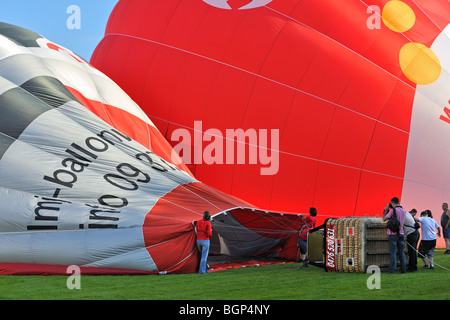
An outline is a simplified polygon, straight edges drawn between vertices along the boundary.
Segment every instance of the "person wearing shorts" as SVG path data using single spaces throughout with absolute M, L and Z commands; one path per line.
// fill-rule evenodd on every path
M 434 219 L 430 217 L 426 211 L 422 211 L 420 217 L 414 219 L 421 224 L 422 235 L 422 239 L 419 246 L 419 253 L 424 263 L 424 268 L 429 269 L 434 269 L 433 259 L 434 255 L 434 250 L 436 246 L 436 234 L 435 229 L 439 230 L 437 233 L 439 237 L 441 236 L 440 232 L 440 228 L 438 224 Z

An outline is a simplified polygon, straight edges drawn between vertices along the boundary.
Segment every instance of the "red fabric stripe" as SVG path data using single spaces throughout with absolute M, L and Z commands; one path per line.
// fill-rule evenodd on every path
M 73 273 L 68 273 L 67 270 L 69 266 L 57 265 L 33 264 L 7 263 L 0 263 L 0 275 L 70 275 Z M 154 274 L 158 272 L 145 271 L 139 270 L 117 269 L 104 268 L 84 267 L 80 267 L 81 275 L 103 275 L 132 274 Z
M 195 182 L 185 185 L 180 185 L 160 199 L 146 216 L 143 229 L 145 244 L 148 251 L 159 270 L 165 270 L 169 272 L 193 272 L 198 265 L 195 231 L 192 221 L 201 219 L 204 211 L 208 210 L 212 215 L 227 210 L 244 226 L 264 236 L 274 238 L 287 239 L 298 231 L 303 222 L 303 218 L 296 215 L 272 213 L 257 210 L 245 209 L 240 207 L 254 207 L 248 203 L 217 191 L 199 182 Z
M 104 104 L 102 102 L 86 98 L 82 93 L 71 87 L 66 87 L 77 99 L 81 103 L 92 112 L 106 122 L 118 130 L 144 146 L 167 161 L 173 163 L 171 159 L 172 149 L 170 145 L 162 135 L 158 129 L 135 116 L 119 108 L 110 105 Z M 182 163 L 175 166 L 188 173 L 192 176 L 192 174 L 185 164 Z
M 164 270 L 168 272 L 194 272 L 198 263 L 198 259 L 196 247 L 196 238 L 195 231 L 192 221 L 197 220 L 202 218 L 202 214 L 206 210 L 210 211 L 212 215 L 224 210 L 239 206 L 249 205 L 250 204 L 217 191 L 217 193 L 210 188 L 199 182 L 195 182 L 185 185 L 180 185 L 160 199 L 146 216 L 143 228 L 144 239 L 147 250 L 160 271 Z

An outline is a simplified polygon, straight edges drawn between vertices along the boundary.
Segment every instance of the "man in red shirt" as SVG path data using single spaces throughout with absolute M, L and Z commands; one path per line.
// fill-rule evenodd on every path
M 309 210 L 309 214 L 305 219 L 305 223 L 299 233 L 298 243 L 298 247 L 300 247 L 300 252 L 301 254 L 300 261 L 304 261 L 306 257 L 307 249 L 307 239 L 308 231 L 314 228 L 315 228 L 316 220 L 315 216 L 317 215 L 317 209 L 313 207 L 312 206 Z

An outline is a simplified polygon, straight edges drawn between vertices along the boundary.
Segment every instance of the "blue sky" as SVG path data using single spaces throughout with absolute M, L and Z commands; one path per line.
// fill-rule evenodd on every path
M 31 30 L 40 34 L 46 38 L 69 49 L 79 55 L 86 60 L 89 61 L 94 50 L 97 45 L 103 37 L 106 25 L 110 14 L 118 0 L 14 0 L 10 1 L 4 0 L 0 0 L 0 21 L 20 26 Z M 77 12 L 71 11 L 67 14 L 68 8 L 73 5 L 79 6 L 79 15 L 73 16 Z M 69 19 L 69 26 L 78 21 L 80 21 L 80 29 L 69 29 L 67 25 Z M 79 20 L 73 19 L 79 17 Z

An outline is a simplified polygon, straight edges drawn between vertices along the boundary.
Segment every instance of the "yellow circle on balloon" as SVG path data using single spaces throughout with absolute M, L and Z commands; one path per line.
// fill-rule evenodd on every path
M 431 49 L 420 43 L 407 43 L 401 48 L 399 58 L 401 68 L 406 77 L 417 84 L 424 85 L 430 84 L 437 80 L 441 73 L 441 67 L 439 59 Z
M 413 10 L 408 5 L 401 1 L 389 1 L 384 7 L 382 11 L 382 19 L 385 25 L 390 29 L 396 32 L 404 32 L 410 29 L 415 23 L 416 18 Z

